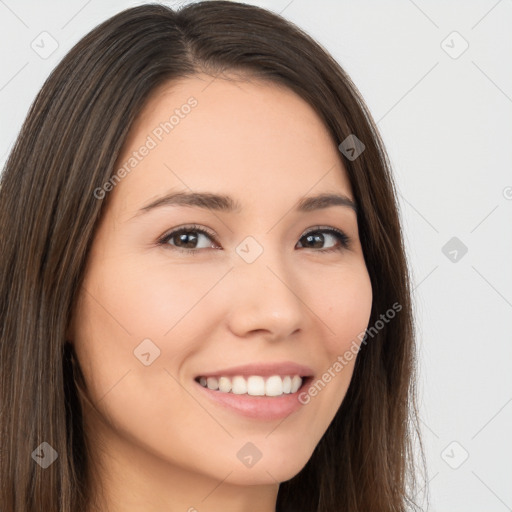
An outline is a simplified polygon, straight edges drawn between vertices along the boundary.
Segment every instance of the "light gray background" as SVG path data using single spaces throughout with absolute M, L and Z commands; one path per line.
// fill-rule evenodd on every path
M 444 1 L 396 0 L 383 2 L 347 1 L 268 0 L 248 2 L 276 11 L 306 30 L 334 55 L 359 87 L 380 129 L 389 152 L 400 195 L 401 213 L 413 276 L 420 362 L 420 401 L 423 433 L 429 465 L 428 484 L 432 512 L 504 512 L 512 509 L 512 444 L 510 440 L 512 421 L 512 335 L 512 229 L 512 0 Z M 56 1 L 0 0 L 0 167 L 5 161 L 30 105 L 48 75 L 74 43 L 99 23 L 123 9 L 146 2 L 83 0 Z M 47 31 L 59 47 L 45 59 L 30 46 L 40 47 L 39 52 L 51 50 L 51 40 L 41 32 Z M 458 246 L 444 246 L 455 236 Z M 463 256 L 460 242 L 469 249 Z M 179 1 L 165 4 L 178 7 Z

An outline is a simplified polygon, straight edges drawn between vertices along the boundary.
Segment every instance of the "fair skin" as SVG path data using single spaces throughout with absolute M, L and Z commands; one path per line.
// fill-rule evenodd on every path
M 274 512 L 280 482 L 290 479 L 304 467 L 343 401 L 352 376 L 355 358 L 312 400 L 281 421 L 248 419 L 207 399 L 193 380 L 202 371 L 258 362 L 291 361 L 309 365 L 318 379 L 368 326 L 373 294 L 361 247 L 355 210 L 341 205 L 305 212 L 294 211 L 297 200 L 323 193 L 341 194 L 355 200 L 337 146 L 313 109 L 291 90 L 256 80 L 230 81 L 199 74 L 164 86 L 155 92 L 132 128 L 118 161 L 120 166 L 145 143 L 151 131 L 193 95 L 199 104 L 109 192 L 109 203 L 94 238 L 79 301 L 68 333 L 83 371 L 89 397 L 96 408 L 84 407 L 84 417 L 94 460 L 93 473 L 105 492 L 97 495 L 98 510 L 117 512 Z M 229 195 L 242 206 L 239 212 L 215 211 L 198 207 L 165 205 L 136 215 L 142 207 L 171 191 L 206 192 Z M 176 236 L 160 247 L 156 241 L 175 228 L 194 223 L 214 233 L 215 239 L 197 233 L 197 254 L 178 252 L 180 238 Z M 160 356 L 147 367 L 134 356 L 133 350 L 147 337 L 160 349 Z M 235 250 L 250 235 L 263 247 L 263 253 L 249 265 Z M 346 249 L 335 236 L 315 229 L 319 242 L 309 242 L 304 235 L 316 226 L 337 228 L 351 239 Z M 236 453 L 249 441 L 263 454 L 252 468 L 241 463 Z M 340 250 L 319 252 L 339 245 Z

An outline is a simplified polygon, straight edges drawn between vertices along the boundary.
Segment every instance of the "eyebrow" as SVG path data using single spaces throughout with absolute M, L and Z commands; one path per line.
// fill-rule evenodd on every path
M 180 206 L 197 207 L 221 212 L 232 213 L 239 213 L 242 209 L 242 205 L 230 196 L 221 194 L 194 192 L 174 192 L 156 199 L 143 207 L 137 212 L 135 216 L 148 212 L 160 207 L 167 206 Z M 295 205 L 295 210 L 299 212 L 307 212 L 337 206 L 348 207 L 357 213 L 357 207 L 354 201 L 343 194 L 324 193 L 314 196 L 301 198 Z

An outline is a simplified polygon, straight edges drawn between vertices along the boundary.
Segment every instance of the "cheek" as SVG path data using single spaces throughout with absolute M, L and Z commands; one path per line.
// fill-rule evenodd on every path
M 324 338 L 326 351 L 333 355 L 337 355 L 346 350 L 353 344 L 354 340 L 360 345 L 359 337 L 366 330 L 370 318 L 373 298 L 371 282 L 365 265 L 361 263 L 342 268 L 334 272 L 330 269 L 328 276 L 320 277 L 318 281 L 322 285 L 319 293 L 315 295 L 315 302 L 318 306 L 319 315 L 324 321 Z
M 319 438 L 323 433 L 327 425 L 332 421 L 344 398 L 350 384 L 361 341 L 370 319 L 373 298 L 371 281 L 363 261 L 354 261 L 352 264 L 337 268 L 326 268 L 324 273 L 320 272 L 315 282 L 319 285 L 310 289 L 308 296 L 315 308 L 315 313 L 320 319 L 322 346 L 318 353 L 321 357 L 323 370 L 303 393 L 299 398 L 304 405 L 316 411 L 309 424 L 311 431 L 318 432 Z
M 181 264 L 164 265 L 162 261 L 152 262 L 149 257 L 146 262 L 142 259 L 120 258 L 116 262 L 103 260 L 96 268 L 90 280 L 86 281 L 86 287 L 100 309 L 96 311 L 92 303 L 89 314 L 98 316 L 97 321 L 104 322 L 115 329 L 122 335 L 130 334 L 134 343 L 139 338 L 152 338 L 159 339 L 167 335 L 171 336 L 170 331 L 183 320 L 189 321 L 189 315 L 194 316 L 194 307 L 208 292 L 225 272 L 221 269 L 217 272 L 205 265 L 185 268 Z
M 207 298 L 208 293 L 225 273 L 224 269 L 213 270 L 206 265 L 185 268 L 180 265 L 168 265 L 147 261 L 141 264 L 141 260 L 111 257 L 97 260 L 84 281 L 82 299 L 77 310 L 75 348 L 87 381 L 91 383 L 98 398 L 130 370 L 130 377 L 137 375 L 150 380 L 157 369 L 176 367 L 191 352 L 195 350 L 193 340 L 200 322 L 208 322 L 208 317 L 216 314 Z M 137 358 L 139 346 L 147 348 L 153 361 L 150 366 L 144 366 Z
M 154 336 L 158 338 L 172 336 L 171 331 L 183 321 L 189 323 L 196 313 L 195 308 L 206 296 L 224 274 L 226 270 L 217 266 L 199 264 L 195 265 L 166 262 L 165 258 L 148 259 L 142 263 L 138 260 L 128 261 L 123 268 L 117 268 L 119 285 L 117 294 L 123 302 L 123 307 L 119 314 L 132 326 L 132 331 L 143 336 Z
M 109 423 L 118 430 L 141 439 L 146 435 L 148 428 L 148 418 L 158 418 L 159 425 L 154 431 L 162 432 L 176 427 L 175 420 L 178 411 L 180 415 L 180 424 L 193 423 L 192 419 L 198 412 L 189 396 L 183 392 L 181 384 L 174 378 L 177 368 L 190 350 L 189 338 L 180 331 L 180 319 L 206 290 L 191 290 L 184 279 L 180 282 L 178 270 L 172 273 L 154 273 L 151 268 L 132 265 L 120 262 L 116 266 L 103 259 L 84 282 L 84 291 L 76 312 L 74 346 L 85 380 L 89 397 Z M 143 356 L 140 346 L 153 362 L 146 366 L 139 358 Z

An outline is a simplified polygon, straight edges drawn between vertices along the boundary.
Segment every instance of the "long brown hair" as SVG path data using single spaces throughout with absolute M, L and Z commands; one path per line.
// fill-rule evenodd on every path
M 276 512 L 374 512 L 414 510 L 417 481 L 413 439 L 416 434 L 425 471 L 416 400 L 416 355 L 410 281 L 390 164 L 374 121 L 352 81 L 329 53 L 294 24 L 262 8 L 230 1 L 210 1 L 190 4 L 177 11 L 155 3 L 127 9 L 99 25 L 74 46 L 47 79 L 31 107 L 0 179 L 0 380 L 0 427 L 2 449 L 0 461 L 0 505 L 2 512 L 84 511 L 88 505 L 91 471 L 77 387 L 77 375 L 65 335 L 81 285 L 89 249 L 108 197 L 99 201 L 93 192 L 111 178 L 119 152 L 132 124 L 154 90 L 166 82 L 204 72 L 214 75 L 226 71 L 255 76 L 290 87 L 314 108 L 338 145 L 353 133 L 366 147 L 356 159 L 340 154 L 348 174 L 356 203 L 360 239 L 373 290 L 370 327 L 396 302 L 401 311 L 361 345 L 348 391 L 337 413 L 303 470 L 279 487 Z M 34 462 L 33 451 L 46 441 L 58 454 L 58 462 L 44 469 Z

